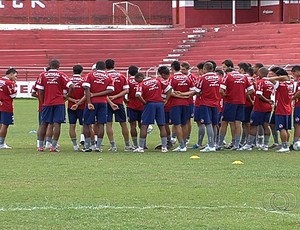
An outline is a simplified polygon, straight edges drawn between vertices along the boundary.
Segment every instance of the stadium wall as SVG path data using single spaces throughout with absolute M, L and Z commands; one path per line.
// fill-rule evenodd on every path
M 113 4 L 119 1 L 105 0 L 64 0 L 66 1 L 32 0 L 25 1 L 17 0 L 0 0 L 0 20 L 2 24 L 70 24 L 103 25 L 113 25 L 113 19 L 112 15 L 113 9 Z M 144 1 L 139 1 L 133 0 L 132 3 L 139 6 L 148 24 L 157 25 L 168 25 L 172 24 L 172 12 L 171 1 L 158 1 L 154 0 Z M 115 19 L 117 23 L 124 24 L 124 13 L 123 16 L 119 10 L 117 13 L 119 18 Z M 129 13 L 131 17 L 139 17 L 135 10 Z

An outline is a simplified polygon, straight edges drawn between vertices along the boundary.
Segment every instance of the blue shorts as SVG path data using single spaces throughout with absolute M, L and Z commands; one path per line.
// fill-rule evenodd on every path
M 186 125 L 189 118 L 189 106 L 185 106 L 181 105 L 179 106 L 175 106 L 171 107 L 170 114 L 170 116 L 171 124 L 176 125 Z
M 76 124 L 78 118 L 78 120 L 80 125 L 84 124 L 83 123 L 82 121 L 83 119 L 83 112 L 84 110 L 83 109 L 71 110 L 69 107 L 67 111 L 68 113 L 69 124 Z
M 274 124 L 275 126 L 275 112 L 273 112 L 271 116 L 270 123 L 270 124 Z
M 252 113 L 253 106 L 246 106 L 248 107 L 244 107 L 244 118 L 243 122 L 248 123 L 250 123 L 251 111 Z
M 170 118 L 170 112 L 165 111 L 165 121 L 168 125 L 169 124 L 171 123 Z
M 14 123 L 14 116 L 12 112 L 6 112 L 0 111 L 0 124 L 3 124 L 7 126 L 9 125 L 13 125 Z
M 279 131 L 283 129 L 288 130 L 292 129 L 291 128 L 291 115 L 275 115 L 275 126 L 276 130 L 280 130 Z
M 216 125 L 218 124 L 218 108 L 216 107 L 211 107 L 202 105 L 198 107 L 195 107 L 195 115 L 194 119 L 196 122 L 200 122 L 201 124 L 205 124 L 205 125 L 209 124 Z
M 142 119 L 141 121 L 142 125 L 146 125 L 153 124 L 156 120 L 157 125 L 161 126 L 164 125 L 165 125 L 165 120 L 164 103 L 162 102 L 149 102 L 145 104 L 143 113 L 142 114 Z
M 96 120 L 98 124 L 106 124 L 107 122 L 107 104 L 105 103 L 96 103 L 94 104 L 93 104 L 95 109 L 93 110 L 89 110 L 87 106 L 86 104 L 86 106 L 83 113 L 83 124 L 88 125 L 95 124 Z
M 192 104 L 189 104 L 189 113 L 188 111 L 189 117 L 187 118 L 193 118 L 194 116 L 194 111 L 195 107 L 193 102 Z
M 120 109 L 115 110 L 114 111 L 108 103 L 107 108 L 107 122 L 113 122 L 113 113 L 115 116 L 115 121 L 118 122 L 123 123 L 121 122 L 126 122 L 126 115 L 125 108 L 123 104 L 117 104 L 119 108 Z
M 53 106 L 43 106 L 42 109 L 41 122 L 44 123 L 59 123 L 59 124 L 67 122 L 66 121 L 66 114 L 65 105 L 55 105 Z
M 252 126 L 256 126 L 263 125 L 265 123 L 269 123 L 270 121 L 271 112 L 264 112 L 252 111 L 251 116 L 250 123 Z
M 127 108 L 128 123 L 129 122 L 137 122 L 135 121 L 141 122 L 141 118 L 142 116 L 143 110 L 136 110 L 129 108 Z
M 295 107 L 294 110 L 294 115 L 293 116 L 294 120 L 294 124 L 300 124 L 300 107 Z
M 244 119 L 244 104 L 236 104 L 226 103 L 224 104 L 223 115 L 223 121 L 231 122 L 238 121 L 243 121 Z

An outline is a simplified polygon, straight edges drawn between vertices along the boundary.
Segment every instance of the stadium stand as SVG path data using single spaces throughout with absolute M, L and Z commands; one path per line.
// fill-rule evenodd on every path
M 173 60 L 187 61 L 194 66 L 203 61 L 214 60 L 219 66 L 224 59 L 232 59 L 234 63 L 245 62 L 254 63 L 259 62 L 269 65 L 278 64 L 276 65 L 299 64 L 300 60 L 300 38 L 297 24 L 252 23 L 252 24 L 226 25 L 214 26 L 208 25 L 201 28 L 176 28 L 154 29 L 131 29 L 65 30 L 1 30 L 0 42 L 1 46 L 0 53 L 0 69 L 6 69 L 9 65 L 19 69 L 19 80 L 34 80 L 38 74 L 47 64 L 49 60 L 55 58 L 61 60 L 63 72 L 71 73 L 71 68 L 74 64 L 79 63 L 89 70 L 96 60 L 104 60 L 108 58 L 115 59 L 118 67 L 125 69 L 130 65 L 134 64 L 145 70 L 164 64 L 169 65 Z

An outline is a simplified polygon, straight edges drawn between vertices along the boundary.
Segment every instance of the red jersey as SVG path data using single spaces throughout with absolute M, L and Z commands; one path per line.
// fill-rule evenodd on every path
M 254 79 L 255 81 L 254 77 L 249 76 L 251 75 L 246 74 L 245 75 L 247 78 L 250 84 L 253 85 L 253 89 L 255 89 L 254 84 Z M 252 107 L 253 105 L 248 99 L 247 101 L 247 97 L 246 95 L 245 107 Z M 253 94 L 249 95 L 252 100 L 253 102 L 255 97 L 255 96 L 254 92 Z
M 293 81 L 285 81 L 281 82 L 277 81 L 275 85 L 276 93 L 275 97 L 276 99 L 275 107 L 276 105 L 275 114 L 276 115 L 291 115 L 292 113 L 292 105 L 291 105 L 293 93 L 294 93 L 294 86 Z
M 296 88 L 295 92 L 296 90 L 295 94 L 296 93 L 299 91 L 300 91 L 300 77 L 297 82 Z M 295 99 L 295 103 L 294 106 L 296 107 L 300 107 L 300 98 L 296 98 L 298 99 Z
M 108 76 L 113 78 L 114 84 L 114 91 L 108 96 L 113 96 L 118 94 L 124 90 L 130 89 L 129 88 L 128 82 L 125 76 L 114 70 L 110 70 L 108 71 L 107 72 Z M 124 95 L 123 97 L 119 97 L 113 100 L 113 103 L 118 104 L 123 104 L 124 100 Z
M 8 112 L 12 113 L 13 111 L 13 99 L 16 97 L 17 93 L 17 87 L 15 82 L 6 77 L 2 77 L 1 79 L 0 77 L 0 111 L 3 112 Z
M 84 79 L 78 74 L 74 74 L 71 78 L 72 83 L 73 81 L 74 89 L 71 95 L 70 94 L 70 98 L 72 98 L 76 100 L 80 100 L 84 95 L 84 89 L 82 85 L 84 81 Z M 70 101 L 68 101 L 68 108 L 71 108 L 75 103 Z M 77 109 L 84 109 L 85 107 L 85 103 L 79 105 Z
M 129 85 L 128 101 L 127 107 L 132 109 L 142 111 L 144 108 L 144 106 L 142 102 L 135 96 L 139 83 L 136 81 L 134 76 L 131 76 L 128 81 Z
M 163 102 L 163 99 L 162 94 L 166 93 L 172 88 L 168 85 L 163 84 L 159 78 L 155 78 L 151 77 L 151 78 L 144 79 L 143 81 L 139 83 L 136 93 L 136 95 L 138 95 L 142 96 L 145 101 L 148 102 Z
M 239 104 L 245 104 L 246 96 L 246 91 L 253 90 L 253 87 L 248 80 L 246 76 L 235 71 L 228 73 L 222 80 L 220 87 L 224 90 L 225 90 L 226 95 L 224 98 L 224 103 Z
M 256 86 L 257 86 L 256 95 L 261 95 L 268 99 L 271 99 L 271 96 L 274 92 L 274 84 L 271 82 L 266 78 L 262 78 L 257 81 Z M 270 103 L 262 101 L 258 96 L 256 96 L 254 102 L 254 104 L 253 111 L 262 112 L 268 112 L 272 111 L 272 106 Z
M 96 93 L 101 92 L 107 90 L 114 90 L 113 79 L 107 75 L 105 71 L 99 70 L 95 71 L 94 71 L 87 74 L 82 85 L 83 87 L 87 87 L 90 88 L 90 92 L 92 93 Z M 107 95 L 105 95 L 101 96 L 91 97 L 91 103 L 107 103 Z
M 196 88 L 196 92 L 201 93 L 199 99 L 195 105 L 197 107 L 201 105 L 212 107 L 219 107 L 221 95 L 220 96 L 219 90 L 220 84 L 218 75 L 212 72 L 205 74 L 201 76 L 195 86 Z
M 198 81 L 198 77 L 195 75 L 191 73 L 190 73 L 187 75 L 190 80 L 191 80 L 194 85 L 196 85 L 197 81 Z M 189 99 L 189 104 L 194 104 L 194 99 L 195 98 L 191 97 Z
M 50 69 L 50 70 L 46 72 L 42 72 L 38 78 L 36 88 L 44 91 L 44 97 L 43 106 L 65 105 L 65 102 L 63 90 L 70 87 L 68 86 L 72 85 L 72 82 L 66 74 L 55 69 Z
M 175 74 L 170 77 L 169 83 L 173 90 L 173 91 L 188 92 L 193 91 L 195 90 L 193 82 L 185 75 L 180 72 L 174 73 Z M 188 106 L 190 103 L 189 104 L 190 100 L 189 98 L 181 98 L 171 97 L 170 100 L 171 106 L 177 106 L 181 105 Z

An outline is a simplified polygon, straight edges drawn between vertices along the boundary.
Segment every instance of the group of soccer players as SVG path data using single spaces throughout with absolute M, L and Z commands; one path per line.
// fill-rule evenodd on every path
M 111 58 L 104 61 L 98 61 L 87 75 L 83 76 L 83 68 L 80 64 L 73 66 L 73 76 L 69 77 L 64 73 L 59 71 L 60 64 L 58 60 L 51 60 L 46 71 L 42 72 L 38 78 L 31 94 L 39 99 L 39 114 L 38 151 L 43 152 L 47 148 L 52 152 L 59 152 L 58 140 L 60 135 L 61 124 L 65 122 L 66 113 L 65 102 L 68 101 L 69 134 L 75 151 L 89 152 L 93 151 L 102 152 L 103 137 L 106 131 L 110 144 L 109 151 L 119 151 L 113 133 L 113 120 L 119 123 L 124 141 L 124 151 L 143 152 L 147 147 L 146 141 L 148 127 L 156 122 L 160 132 L 161 144 L 158 148 L 163 152 L 171 151 L 186 152 L 194 120 L 198 128 L 198 142 L 191 148 L 199 148 L 201 152 L 212 152 L 226 148 L 241 151 L 257 148 L 265 151 L 269 149 L 269 141 L 272 133 L 275 143 L 270 147 L 276 147 L 278 152 L 289 152 L 290 130 L 292 126 L 292 104 L 294 104 L 294 143 L 299 141 L 300 133 L 300 86 L 297 81 L 300 74 L 300 66 L 296 65 L 292 68 L 290 76 L 284 68 L 276 67 L 269 69 L 257 62 L 253 67 L 248 63 L 239 63 L 236 71 L 231 60 L 224 60 L 221 68 L 217 68 L 216 64 L 213 60 L 197 64 L 197 71 L 192 71 L 188 63 L 175 61 L 169 66 L 160 66 L 157 70 L 157 76 L 145 77 L 138 67 L 133 65 L 128 68 L 128 77 L 115 70 L 115 62 Z M 0 109 L 1 117 L 0 140 L 0 148 L 10 148 L 4 142 L 8 125 L 12 124 L 12 108 L 4 105 L 7 100 L 12 106 L 12 98 L 16 95 L 14 83 L 17 75 L 16 70 L 10 68 L 0 82 L 0 87 L 9 89 L 9 93 L 0 92 Z M 77 120 L 82 127 L 82 140 L 85 146 L 80 150 L 76 133 L 76 126 Z M 224 146 L 228 123 L 231 131 L 231 143 Z M 173 149 L 175 136 L 178 140 L 179 146 Z M 207 144 L 202 143 L 206 133 Z M 281 145 L 278 140 L 278 131 L 281 139 Z M 127 125 L 129 121 L 129 130 Z

